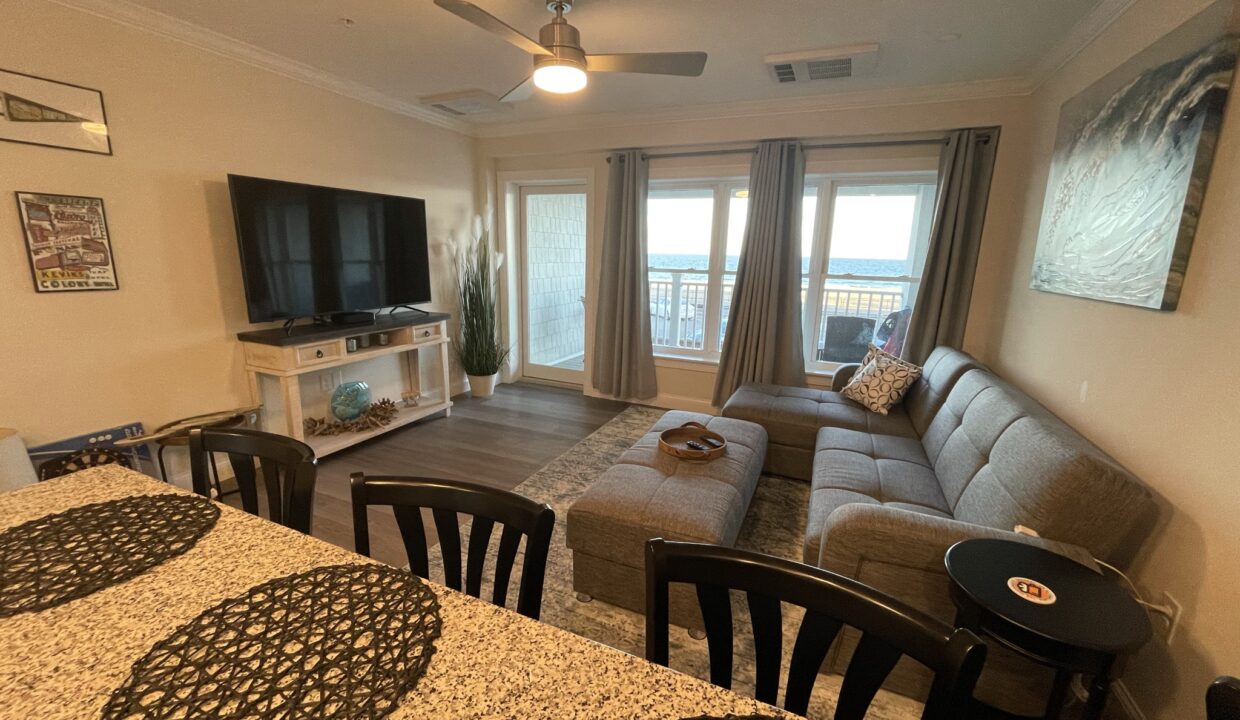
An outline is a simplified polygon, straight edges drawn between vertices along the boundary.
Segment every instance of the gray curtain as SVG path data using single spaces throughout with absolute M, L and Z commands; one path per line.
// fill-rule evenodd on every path
M 649 294 L 647 280 L 646 215 L 648 186 L 648 164 L 641 151 L 624 151 L 610 154 L 599 298 L 597 309 L 593 357 L 593 384 L 599 391 L 621 399 L 645 399 L 655 397 L 657 390 L 650 323 Z
M 721 406 L 737 387 L 750 382 L 803 386 L 805 381 L 802 336 L 801 289 L 801 214 L 804 183 L 804 153 L 799 142 L 768 141 L 760 144 L 751 166 L 748 216 L 713 397 L 714 406 Z
M 964 338 L 999 136 L 999 128 L 957 130 L 951 133 L 941 155 L 938 178 L 938 190 L 928 252 L 902 355 L 908 360 L 921 365 L 937 345 L 959 348 Z

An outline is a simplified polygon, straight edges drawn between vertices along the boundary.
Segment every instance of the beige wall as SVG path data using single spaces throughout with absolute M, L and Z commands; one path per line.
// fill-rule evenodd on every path
M 841 138 L 935 134 L 953 128 L 997 125 L 1003 128 L 992 196 L 998 199 L 989 208 L 965 348 L 981 356 L 989 353 L 998 283 L 1007 276 L 1012 229 L 1018 223 L 1017 207 L 1008 200 L 1023 191 L 1027 148 L 1026 97 L 997 98 L 864 108 L 825 109 L 779 113 L 775 115 L 612 125 L 515 136 L 485 137 L 477 141 L 481 170 L 503 178 L 528 172 L 542 178 L 558 169 L 588 168 L 595 177 L 596 201 L 591 226 L 590 278 L 598 278 L 597 248 L 602 236 L 603 206 L 607 188 L 606 151 L 623 147 L 662 148 L 747 143 L 774 137 Z M 660 393 L 656 401 L 659 405 L 709 411 L 716 368 L 711 364 L 659 360 L 657 371 Z M 920 169 L 936 167 L 934 148 L 813 151 L 809 160 L 823 168 L 840 171 Z M 725 174 L 748 175 L 748 168 L 731 157 L 652 161 L 651 177 Z M 594 317 L 597 283 L 588 282 L 587 319 Z M 587 365 L 589 369 L 592 329 L 587 322 Z M 496 191 L 502 208 L 502 187 Z M 809 381 L 827 383 L 823 377 Z
M 1149 541 L 1137 569 L 1138 582 L 1156 602 L 1166 590 L 1185 606 L 1182 624 L 1170 646 L 1160 637 L 1129 665 L 1124 684 L 1149 718 L 1184 719 L 1204 717 L 1202 694 L 1208 682 L 1218 673 L 1240 674 L 1240 626 L 1236 613 L 1240 579 L 1240 530 L 1235 519 L 1240 508 L 1240 456 L 1237 452 L 1240 357 L 1240 241 L 1240 108 L 1233 98 L 1216 159 L 1178 311 L 1165 313 L 1030 291 L 1030 271 L 1060 104 L 1207 6 L 1200 0 L 1141 0 L 1109 30 L 1056 75 L 1033 98 L 1035 130 L 1031 148 L 1032 157 L 1015 262 L 1005 280 L 1001 327 L 987 359 L 1000 371 L 1104 447 L 1155 488 L 1164 508 L 1164 523 Z M 1101 522 L 1106 508 L 1097 508 Z
M 475 208 L 473 140 L 231 60 L 40 0 L 5 0 L 0 7 L 0 67 L 99 89 L 104 94 L 115 154 L 111 157 L 0 142 L 0 425 L 19 428 L 29 443 L 39 443 L 138 419 L 151 427 L 178 417 L 239 405 L 249 400 L 236 331 L 248 329 L 226 174 L 231 172 L 420 197 L 427 201 L 436 306 L 446 309 L 451 293 L 449 238 L 466 234 Z M 36 294 L 32 287 L 13 195 L 16 189 L 104 197 L 121 287 L 117 292 Z

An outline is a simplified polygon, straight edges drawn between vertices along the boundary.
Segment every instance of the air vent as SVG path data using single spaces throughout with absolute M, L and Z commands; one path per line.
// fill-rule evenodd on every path
M 782 83 L 802 82 L 814 80 L 829 80 L 849 78 L 872 73 L 876 66 L 879 44 L 867 44 L 798 52 L 768 55 L 765 60 L 775 81 Z
M 496 96 L 481 90 L 468 90 L 419 98 L 420 102 L 443 113 L 456 117 L 480 115 L 512 111 L 511 106 L 500 102 Z

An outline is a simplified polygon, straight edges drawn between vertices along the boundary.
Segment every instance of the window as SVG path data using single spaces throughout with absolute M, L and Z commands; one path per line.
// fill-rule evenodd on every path
M 656 353 L 715 359 L 720 351 L 730 293 L 736 270 L 736 257 L 730 257 L 733 233 L 737 255 L 743 230 L 743 218 L 739 232 L 732 230 L 728 211 L 730 195 L 744 187 L 745 180 L 696 183 L 652 183 L 648 199 L 648 274 L 652 336 Z
M 935 191 L 934 173 L 894 177 L 807 175 L 802 211 L 802 300 L 806 362 L 808 370 L 829 371 L 840 363 L 858 361 L 871 341 L 897 353 L 901 347 L 924 262 Z M 748 192 L 744 178 L 693 182 L 652 182 L 648 206 L 648 248 L 651 325 L 656 354 L 716 359 L 722 347 L 747 217 Z

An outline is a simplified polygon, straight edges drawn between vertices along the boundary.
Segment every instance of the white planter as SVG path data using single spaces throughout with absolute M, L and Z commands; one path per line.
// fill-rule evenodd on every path
M 495 386 L 498 378 L 498 373 L 487 376 L 467 375 L 472 396 L 478 398 L 487 398 L 493 395 Z

